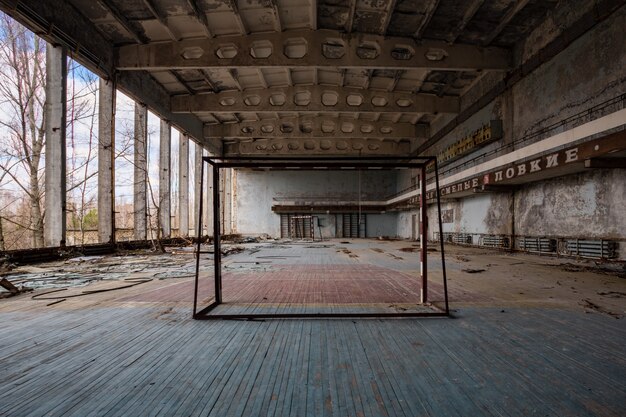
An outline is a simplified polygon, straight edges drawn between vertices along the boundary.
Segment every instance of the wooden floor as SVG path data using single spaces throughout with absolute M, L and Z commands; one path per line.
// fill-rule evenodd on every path
M 142 294 L 178 293 L 173 288 L 188 285 L 188 281 L 156 280 L 128 290 L 77 298 L 53 306 L 22 296 L 18 299 L 0 300 L 0 416 L 339 416 L 624 416 L 626 408 L 626 321 L 608 315 L 555 305 L 518 307 L 512 303 L 494 301 L 456 305 L 455 319 L 207 321 L 192 321 L 188 301 L 141 299 Z
M 46 315 L 2 313 L 1 404 L 0 415 L 7 416 L 327 416 L 480 416 L 484 415 L 623 416 L 626 401 L 624 345 L 626 329 L 622 321 L 601 316 L 551 310 L 466 309 L 454 319 L 398 320 L 315 320 L 248 322 L 201 322 L 190 320 L 188 311 L 141 307 L 59 311 Z

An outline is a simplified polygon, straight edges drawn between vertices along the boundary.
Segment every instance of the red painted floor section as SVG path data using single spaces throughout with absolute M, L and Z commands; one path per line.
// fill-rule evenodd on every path
M 223 273 L 223 301 L 227 303 L 346 304 L 392 303 L 418 303 L 420 299 L 420 276 L 372 265 L 347 265 L 343 264 L 315 265 L 300 265 L 276 265 L 265 271 L 227 272 Z M 193 301 L 193 281 L 185 281 L 134 296 L 125 298 L 120 301 L 161 302 Z M 199 298 L 201 302 L 208 301 L 213 295 L 213 276 L 200 279 Z M 429 282 L 429 300 L 434 301 L 441 301 L 443 292 L 441 283 Z M 461 298 L 466 301 L 482 299 L 475 294 L 453 292 L 449 295 L 457 301 Z

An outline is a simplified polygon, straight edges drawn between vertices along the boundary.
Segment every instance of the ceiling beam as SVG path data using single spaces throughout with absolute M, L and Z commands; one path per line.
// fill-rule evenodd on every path
M 464 30 L 467 25 L 472 19 L 483 4 L 485 0 L 473 0 L 472 2 L 466 10 L 462 18 L 451 32 L 447 39 L 449 43 L 454 43 L 458 37 Z
M 235 19 L 240 29 L 243 34 L 247 34 L 249 32 L 241 16 L 236 0 L 229 0 L 229 5 L 232 10 L 234 14 Z
M 287 136 L 293 138 L 359 138 L 404 139 L 427 138 L 429 131 L 428 126 L 423 124 L 398 123 L 378 121 L 374 122 L 357 119 L 326 117 L 308 117 L 304 116 L 275 119 L 268 119 L 257 121 L 243 121 L 238 123 L 222 124 L 204 124 L 204 138 L 279 138 Z
M 352 31 L 356 9 L 356 6 L 357 0 L 349 0 L 349 9 L 348 16 L 346 20 L 346 22 L 345 29 L 347 33 L 351 33 Z
M 271 0 L 271 7 L 274 15 L 275 23 L 275 30 L 278 32 L 282 32 L 282 25 L 279 12 L 278 6 L 276 2 L 276 0 Z
M 385 18 L 381 26 L 380 34 L 385 35 L 387 31 L 389 25 L 396 6 L 397 0 L 389 0 L 389 3 L 386 12 Z
M 439 4 L 439 0 L 431 0 L 427 7 L 424 17 L 418 28 L 414 34 L 414 39 L 421 39 L 426 28 L 430 22 Z
M 193 89 L 189 85 L 177 71 L 173 70 L 172 70 L 168 72 L 178 81 L 178 83 L 182 85 L 189 94 L 194 94 L 197 92 Z
M 168 33 L 168 34 L 173 41 L 177 41 L 178 37 L 173 32 L 170 28 L 167 22 L 167 17 L 157 9 L 156 5 L 153 2 L 153 0 L 142 0 L 148 9 L 151 13 L 163 27 Z
M 143 33 L 139 33 L 133 26 L 127 18 L 108 0 L 96 0 L 100 5 L 111 13 L 111 14 L 115 19 L 131 36 L 136 42 L 141 43 L 147 43 L 148 39 Z
M 274 87 L 266 89 L 239 91 L 226 91 L 215 93 L 175 96 L 171 100 L 172 112 L 179 113 L 213 112 L 218 113 L 251 112 L 339 112 L 362 113 L 457 113 L 459 109 L 459 98 L 452 96 L 438 97 L 434 95 L 367 90 L 343 87 L 317 86 Z
M 117 48 L 117 70 L 154 70 L 251 67 L 313 67 L 410 69 L 423 68 L 433 70 L 508 70 L 512 61 L 510 49 L 469 45 L 453 45 L 440 41 L 426 41 L 416 42 L 413 38 L 385 37 L 380 35 L 360 34 L 356 36 L 329 30 L 295 31 L 229 36 L 211 39 L 200 39 L 152 43 L 144 45 L 130 45 Z M 270 44 L 272 48 L 271 56 L 255 58 L 250 52 L 255 45 Z M 283 51 L 285 44 L 297 45 L 294 50 L 299 51 L 298 45 L 305 45 L 303 56 L 287 57 Z M 236 50 L 235 57 L 229 54 Z
M 484 46 L 491 44 L 493 41 L 502 31 L 515 16 L 521 10 L 528 4 L 530 0 L 517 0 L 515 4 L 509 10 L 505 15 L 498 25 L 489 35 L 483 42 Z
M 206 15 L 202 10 L 195 0 L 187 0 L 187 3 L 192 10 L 192 14 L 202 26 L 204 30 L 207 37 L 211 38 L 213 37 Z
M 365 155 L 408 156 L 410 151 L 410 141 L 399 141 L 375 139 L 366 139 L 358 138 L 349 140 L 339 139 L 328 139 L 312 138 L 308 139 L 296 138 L 276 138 L 274 139 L 258 139 L 225 143 L 224 152 L 226 156 L 251 155 L 298 155 L 302 156 L 319 155 L 351 155 L 356 156 Z
M 311 27 L 313 30 L 317 30 L 318 26 L 317 9 L 317 0 L 310 0 L 311 6 Z

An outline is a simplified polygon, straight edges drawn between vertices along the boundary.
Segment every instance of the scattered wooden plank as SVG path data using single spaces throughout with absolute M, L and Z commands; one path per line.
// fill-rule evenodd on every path
M 12 294 L 15 295 L 20 293 L 20 290 L 16 287 L 8 280 L 6 278 L 2 278 L 1 280 L 0 278 L 0 286 L 4 288 Z

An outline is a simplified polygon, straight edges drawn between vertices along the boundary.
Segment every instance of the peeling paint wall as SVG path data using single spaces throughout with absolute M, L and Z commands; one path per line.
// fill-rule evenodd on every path
M 626 169 L 613 169 L 609 170 L 595 170 L 527 184 L 519 188 L 513 193 L 497 193 L 485 194 L 454 200 L 442 201 L 442 210 L 454 210 L 454 219 L 452 223 L 443 223 L 443 232 L 494 234 L 511 235 L 514 229 L 516 236 L 551 237 L 565 237 L 612 240 L 619 242 L 619 259 L 626 260 Z M 398 237 L 411 238 L 411 214 L 417 214 L 417 211 L 399 213 L 398 219 Z M 436 205 L 432 204 L 428 208 L 429 226 L 429 238 L 434 239 L 438 230 Z
M 512 216 L 510 194 L 483 194 L 456 200 L 443 200 L 441 206 L 442 211 L 452 211 L 452 221 L 442 223 L 444 233 L 453 232 L 492 234 L 512 234 Z M 399 213 L 397 233 L 399 237 L 410 238 L 412 233 L 412 215 L 420 215 L 416 209 L 406 212 Z M 428 206 L 428 235 L 430 239 L 434 239 L 439 231 L 437 206 L 433 204 Z
M 626 170 L 622 169 L 594 170 L 589 172 L 557 178 L 528 185 L 516 193 L 515 208 L 515 226 L 517 234 L 536 236 L 564 236 L 626 240 Z
M 559 121 L 620 94 L 626 92 L 626 16 L 626 7 L 622 7 L 605 21 L 573 43 L 565 50 L 530 74 L 513 87 L 514 112 L 513 121 L 516 136 L 520 137 L 525 134 Z
M 401 238 L 409 239 L 412 238 L 412 230 L 413 215 L 419 216 L 419 212 L 416 210 L 412 210 L 410 211 L 405 211 L 397 213 L 397 220 L 396 235 Z

